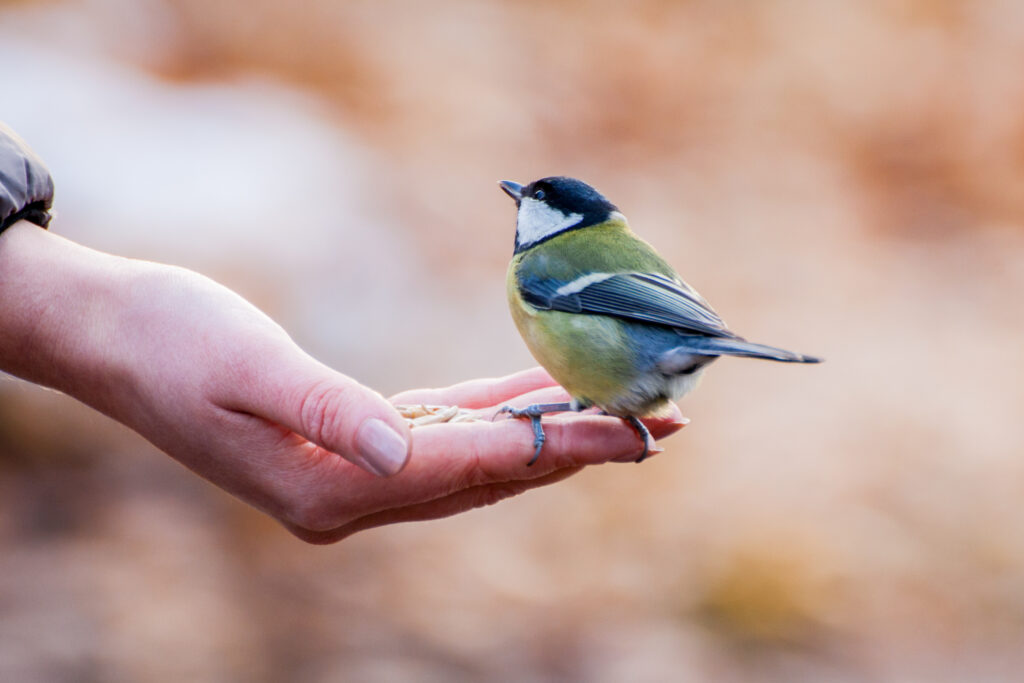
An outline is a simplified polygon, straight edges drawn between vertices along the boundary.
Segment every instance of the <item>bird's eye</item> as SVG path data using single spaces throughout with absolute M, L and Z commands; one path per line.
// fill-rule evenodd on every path
M 533 194 L 533 198 L 537 200 L 543 200 L 545 196 L 545 192 L 540 189 L 536 189 Z

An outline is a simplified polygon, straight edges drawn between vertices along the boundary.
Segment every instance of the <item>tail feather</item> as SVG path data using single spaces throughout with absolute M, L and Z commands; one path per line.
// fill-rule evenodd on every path
M 782 362 L 805 363 L 817 363 L 822 362 L 821 358 L 805 355 L 774 347 L 750 342 L 737 338 L 698 336 L 686 336 L 686 342 L 680 347 L 690 353 L 702 355 L 726 355 L 764 359 Z

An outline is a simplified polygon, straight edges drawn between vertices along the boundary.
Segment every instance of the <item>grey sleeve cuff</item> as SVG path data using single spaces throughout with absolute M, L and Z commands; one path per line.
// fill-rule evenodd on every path
M 22 139 L 0 122 L 0 232 L 18 220 L 27 220 L 45 228 L 49 224 L 54 190 L 52 179 L 47 168 Z

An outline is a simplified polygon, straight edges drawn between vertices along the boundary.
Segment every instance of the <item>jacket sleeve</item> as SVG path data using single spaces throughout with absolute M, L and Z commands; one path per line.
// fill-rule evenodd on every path
M 27 220 L 45 228 L 49 224 L 54 190 L 52 179 L 47 168 L 22 139 L 0 122 L 0 232 L 18 220 Z

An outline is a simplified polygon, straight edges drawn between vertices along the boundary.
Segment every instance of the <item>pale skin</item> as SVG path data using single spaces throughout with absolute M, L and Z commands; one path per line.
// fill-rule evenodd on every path
M 136 431 L 173 458 L 231 494 L 273 516 L 298 538 L 311 543 L 333 543 L 358 531 L 387 524 L 444 517 L 489 504 L 566 478 L 588 465 L 635 459 L 644 447 L 635 431 L 618 418 L 595 415 L 545 416 L 546 446 L 536 465 L 525 467 L 533 452 L 531 425 L 515 419 L 432 425 L 411 430 L 392 404 L 430 403 L 496 411 L 502 406 L 563 401 L 569 398 L 540 367 L 497 379 L 479 379 L 445 388 L 407 391 L 388 399 L 314 359 L 299 348 L 279 325 L 234 292 L 197 273 L 176 267 L 118 257 L 93 250 L 21 221 L 0 234 L 0 370 L 67 393 Z M 395 458 L 368 465 L 360 429 L 372 418 L 384 422 Z M 644 421 L 657 439 L 683 427 L 677 409 L 667 417 Z

